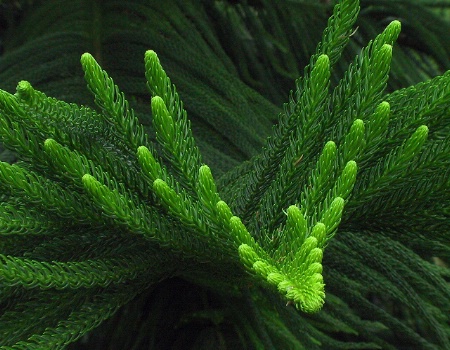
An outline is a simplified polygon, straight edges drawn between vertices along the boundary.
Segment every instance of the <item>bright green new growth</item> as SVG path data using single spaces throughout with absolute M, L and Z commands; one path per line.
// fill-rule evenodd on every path
M 100 111 L 48 98 L 25 81 L 19 82 L 15 96 L 0 90 L 0 141 L 20 156 L 18 164 L 0 163 L 0 185 L 3 192 L 0 210 L 0 235 L 11 239 L 0 242 L 0 305 L 7 305 L 0 317 L 0 349 L 60 348 L 78 339 L 112 315 L 120 307 L 150 286 L 171 276 L 179 276 L 217 290 L 242 297 L 253 291 L 266 304 L 275 292 L 287 306 L 293 304 L 300 312 L 313 313 L 319 311 L 326 301 L 323 258 L 344 217 L 351 214 L 365 216 L 365 212 L 354 210 L 362 202 L 390 194 L 386 191 L 416 169 L 430 130 L 424 124 L 402 133 L 390 128 L 390 103 L 396 104 L 395 94 L 388 103 L 385 93 L 394 43 L 400 32 L 400 22 L 394 21 L 361 51 L 337 86 L 330 84 L 332 70 L 347 43 L 359 11 L 359 2 L 347 0 L 337 5 L 319 44 L 270 138 L 261 153 L 216 182 L 210 167 L 204 164 L 180 98 L 154 51 L 145 52 L 145 74 L 151 97 L 152 124 L 157 144 L 152 142 L 119 88 L 88 52 L 81 56 L 85 79 Z M 385 144 L 386 134 L 400 133 L 386 157 L 371 168 L 365 168 Z M 299 349 L 301 341 L 276 317 L 274 321 L 286 342 Z M 54 307 L 47 311 L 33 299 L 33 293 L 50 297 Z M 58 245 L 66 248 L 79 240 L 79 248 L 65 255 Z M 19 317 L 17 309 L 30 314 L 15 330 Z M 95 140 L 82 138 L 91 128 L 99 137 Z M 264 346 L 252 330 L 248 332 L 254 344 Z M 268 309 L 261 313 L 268 321 L 276 311 Z M 356 332 L 343 320 L 341 325 L 349 333 Z M 356 239 L 350 251 L 357 255 Z M 16 295 L 25 295 L 17 303 L 13 300 Z M 37 322 L 44 312 L 48 312 L 42 322 Z
M 215 183 L 207 166 L 203 165 L 198 169 L 197 180 L 188 178 L 189 174 L 186 170 L 191 168 L 197 158 L 194 146 L 192 153 L 191 148 L 185 147 L 181 149 L 184 138 L 177 137 L 182 131 L 186 124 L 183 119 L 171 116 L 162 98 L 154 96 L 152 100 L 153 121 L 158 140 L 164 147 L 167 153 L 167 159 L 173 167 L 179 170 L 180 182 L 174 182 L 175 189 L 159 177 L 161 166 L 155 162 L 153 157 L 149 155 L 147 164 L 141 156 L 141 166 L 149 172 L 148 177 L 154 178 L 153 187 L 154 192 L 169 212 L 180 220 L 183 224 L 196 230 L 197 234 L 206 236 L 213 240 L 218 240 L 217 245 L 222 241 L 232 243 L 247 268 L 269 284 L 277 288 L 287 299 L 292 300 L 299 309 L 310 312 L 317 311 L 322 306 L 324 299 L 324 286 L 320 275 L 322 254 L 313 259 L 305 259 L 312 249 L 318 249 L 314 246 L 304 246 L 301 241 L 301 254 L 292 255 L 292 264 L 298 268 L 286 270 L 285 275 L 280 274 L 270 252 L 265 251 L 252 237 L 250 233 L 238 216 L 224 217 L 217 214 L 217 206 L 220 201 L 222 207 L 226 205 L 220 198 L 217 192 Z M 155 61 L 146 65 L 151 67 L 151 74 L 167 79 L 154 53 L 148 52 L 145 59 Z M 332 212 L 329 210 L 323 214 L 326 222 L 339 220 L 343 212 L 333 208 Z M 324 54 L 318 58 L 317 66 L 328 63 L 328 58 Z M 312 263 L 320 265 L 319 274 L 310 268 Z M 300 231 L 291 226 L 292 235 L 304 235 Z M 272 279 L 273 273 L 277 273 L 280 278 Z M 322 82 L 314 87 L 321 90 Z M 149 152 L 141 148 L 140 153 Z M 185 188 L 181 188 L 181 184 L 187 184 Z M 185 135 L 192 135 L 189 130 Z M 192 196 L 187 193 L 194 191 Z M 176 156 L 183 153 L 183 157 Z M 337 224 L 333 222 L 333 229 Z M 181 189 L 177 193 L 176 188 Z

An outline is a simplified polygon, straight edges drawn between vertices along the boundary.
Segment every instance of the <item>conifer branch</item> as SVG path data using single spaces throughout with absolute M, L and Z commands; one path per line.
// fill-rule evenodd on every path
M 145 255 L 139 255 L 134 254 L 123 257 L 118 256 L 116 259 L 88 260 L 80 262 L 57 262 L 49 263 L 23 258 L 0 255 L 0 259 L 2 263 L 0 278 L 1 278 L 3 286 L 8 287 L 18 285 L 28 288 L 34 288 L 38 287 L 42 289 L 56 288 L 56 289 L 89 287 L 98 286 L 105 287 L 112 283 L 120 283 L 135 278 L 147 268 L 145 262 Z M 123 261 L 127 261 L 128 266 L 121 266 Z
M 197 176 L 197 170 L 202 164 L 200 151 L 195 143 L 187 116 L 186 112 L 175 88 L 166 74 L 160 63 L 159 59 L 154 51 L 149 50 L 145 54 L 145 64 L 148 87 L 154 96 L 152 100 L 153 124 L 157 134 L 157 138 L 165 150 L 165 156 L 171 163 L 175 171 L 183 177 L 179 181 L 188 185 L 190 190 L 195 188 Z
M 15 235 L 47 235 L 53 232 L 58 232 L 62 228 L 64 224 L 53 221 L 45 214 L 36 210 L 33 210 L 29 208 L 19 207 L 5 203 L 1 203 L 0 208 L 0 236 Z
M 145 81 L 123 79 L 124 91 L 132 91 L 133 109 L 115 83 L 88 52 L 80 57 L 85 79 L 95 100 L 97 109 L 62 102 L 39 91 L 26 81 L 20 81 L 14 95 L 0 90 L 0 140 L 6 149 L 19 155 L 17 164 L 0 163 L 0 349 L 61 349 L 84 336 L 144 290 L 148 293 L 136 301 L 143 320 L 149 308 L 152 322 L 135 332 L 150 337 L 136 340 L 135 347 L 157 339 L 157 318 L 178 309 L 187 300 L 196 300 L 176 322 L 178 331 L 190 322 L 214 323 L 214 334 L 233 334 L 233 343 L 219 345 L 249 348 L 395 348 L 400 338 L 423 349 L 447 349 L 450 345 L 447 326 L 450 307 L 449 269 L 431 261 L 446 264 L 450 255 L 448 227 L 449 146 L 448 107 L 450 102 L 449 73 L 388 95 L 385 91 L 390 72 L 393 53 L 404 50 L 395 43 L 400 33 L 400 21 L 394 20 L 359 52 L 344 74 L 338 62 L 352 36 L 363 39 L 354 28 L 360 5 L 358 0 L 342 0 L 337 3 L 317 47 L 261 152 L 217 181 L 218 165 L 209 145 L 212 123 L 223 139 L 216 144 L 240 148 L 225 152 L 231 165 L 254 153 L 267 130 L 274 106 L 238 79 L 251 74 L 247 63 L 253 46 L 264 45 L 268 58 L 253 57 L 256 71 L 267 60 L 277 60 L 276 52 L 289 52 L 292 36 L 277 42 L 276 34 L 288 33 L 295 24 L 277 23 L 284 17 L 276 11 L 304 5 L 261 2 L 253 4 L 162 2 L 156 6 L 131 2 L 114 4 L 124 18 L 138 13 L 140 34 L 104 31 L 116 46 L 151 42 L 182 92 L 192 118 L 215 104 L 230 120 L 217 116 L 192 126 L 178 92 L 153 49 L 145 52 L 144 61 L 155 142 L 151 142 L 140 120 Z M 247 35 L 248 53 L 234 57 L 215 36 L 208 21 L 228 17 L 234 20 L 232 37 Z M 272 63 L 273 71 L 290 78 L 298 64 L 288 54 L 285 61 Z M 185 293 L 185 289 L 167 288 L 170 283 L 147 289 L 173 276 L 201 293 Z M 130 323 L 118 324 L 116 340 Z M 108 56 L 102 54 L 102 62 L 114 70 Z M 124 320 L 137 313 L 123 308 Z M 267 19 L 273 20 L 274 30 L 264 29 Z M 53 21 L 43 17 L 40 31 Z M 241 67 L 234 67 L 232 61 L 244 57 Z M 390 303 L 408 316 L 397 315 Z M 173 53 L 163 52 L 168 42 Z M 261 127 L 250 128 L 260 118 Z M 297 311 L 317 314 L 305 316 Z M 46 48 L 51 50 L 50 36 Z
M 148 145 L 148 138 L 143 127 L 138 120 L 125 97 L 105 71 L 101 69 L 91 54 L 86 53 L 81 56 L 81 62 L 89 88 L 95 96 L 95 101 L 104 112 L 107 121 L 116 126 L 118 134 L 122 137 L 130 149 L 136 149 L 141 145 Z
M 62 186 L 45 178 L 40 175 L 22 168 L 16 165 L 11 165 L 2 161 L 0 164 L 0 178 L 4 187 L 12 189 L 17 195 L 21 195 L 28 199 L 30 203 L 39 204 L 41 207 L 56 213 L 63 218 L 76 218 L 81 222 L 88 220 L 97 220 L 98 217 L 94 208 L 88 204 L 82 204 L 83 201 L 77 193 L 71 193 L 64 190 Z

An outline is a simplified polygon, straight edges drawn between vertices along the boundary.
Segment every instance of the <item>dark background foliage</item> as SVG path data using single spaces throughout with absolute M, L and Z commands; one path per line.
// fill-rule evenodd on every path
M 218 172 L 226 170 L 259 151 L 264 138 L 268 135 L 280 109 L 315 49 L 333 6 L 332 1 L 254 1 L 249 3 L 220 1 L 189 2 L 173 1 L 75 1 L 51 0 L 47 1 L 12 1 L 1 4 L 1 41 L 3 54 L 0 69 L 0 79 L 3 89 L 13 92 L 18 81 L 29 80 L 34 86 L 50 95 L 67 101 L 88 104 L 92 103 L 81 73 L 79 58 L 83 52 L 90 52 L 112 76 L 140 112 L 144 123 L 148 105 L 148 94 L 143 76 L 143 52 L 148 49 L 155 50 L 177 87 L 193 121 L 194 135 L 202 141 L 200 146 Z M 448 36 L 449 22 L 437 11 L 416 1 L 362 1 L 358 27 L 342 60 L 333 73 L 337 80 L 358 51 L 393 19 L 401 19 L 403 29 L 396 48 L 389 86 L 391 90 L 412 85 L 443 72 L 450 66 L 450 40 Z
M 150 134 L 149 94 L 145 86 L 143 56 L 145 50 L 152 49 L 157 52 L 164 67 L 178 89 L 192 122 L 193 132 L 204 155 L 204 161 L 211 165 L 216 177 L 257 153 L 277 120 L 277 116 L 319 41 L 333 7 L 334 1 L 265 1 L 116 1 L 51 0 L 47 1 L 3 1 L 0 5 L 0 84 L 2 89 L 13 92 L 18 81 L 27 80 L 47 94 L 69 102 L 91 104 L 92 99 L 86 88 L 79 62 L 81 53 L 91 52 L 125 93 Z M 251 304 L 234 303 L 227 294 L 218 295 L 187 281 L 174 278 L 161 283 L 120 310 L 113 318 L 72 347 L 78 349 L 153 349 L 236 348 L 241 340 L 232 323 L 244 315 L 256 315 Z M 388 90 L 392 91 L 415 84 L 440 74 L 450 68 L 450 23 L 447 16 L 448 1 L 363 0 L 355 32 L 342 59 L 333 72 L 335 83 L 361 48 L 393 19 L 402 21 L 402 33 L 395 48 Z M 325 279 L 330 297 L 337 295 L 363 318 L 390 324 L 390 330 L 375 322 L 368 323 L 365 332 L 377 332 L 390 344 L 399 349 L 411 349 L 413 337 L 407 329 L 412 329 L 433 341 L 436 337 L 425 320 L 390 296 L 377 292 L 361 295 L 350 285 L 342 285 L 343 279 L 337 276 L 351 274 L 344 269 L 364 262 L 373 269 L 383 268 L 375 256 L 366 254 L 365 244 L 374 245 L 382 254 L 388 247 L 371 232 L 367 237 L 368 242 L 353 242 L 362 256 L 347 256 L 346 244 L 350 241 L 343 232 L 327 253 L 324 263 L 329 269 Z M 316 316 L 300 315 L 307 326 L 294 334 L 322 332 L 349 344 L 365 339 L 366 335 L 343 331 L 340 324 L 331 330 L 326 320 L 340 302 L 336 299 Z M 14 155 L 5 149 L 0 156 L 3 160 L 14 161 Z M 430 260 L 434 254 L 425 248 L 420 254 Z M 449 256 L 448 248 L 442 247 L 440 256 Z M 286 310 L 286 320 L 296 318 Z M 393 315 L 396 321 L 391 321 L 388 315 Z

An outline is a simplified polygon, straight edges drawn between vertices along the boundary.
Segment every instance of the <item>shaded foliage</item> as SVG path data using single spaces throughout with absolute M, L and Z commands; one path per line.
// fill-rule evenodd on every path
M 2 1 L 0 79 L 2 90 L 13 91 L 20 80 L 15 96 L 2 91 L 2 161 L 2 175 L 0 253 L 3 273 L 0 278 L 0 345 L 8 346 L 25 339 L 46 344 L 64 334 L 66 345 L 101 323 L 98 329 L 80 339 L 73 348 L 150 349 L 188 348 L 401 349 L 445 349 L 450 347 L 449 226 L 449 72 L 449 23 L 433 1 L 363 1 L 356 23 L 355 1 L 341 1 L 339 13 L 329 1 L 204 1 L 199 3 L 179 1 L 50 1 Z M 280 279 L 305 276 L 297 260 L 307 238 L 316 238 L 316 260 L 322 262 L 327 302 L 316 314 L 299 313 L 291 304 L 309 311 Z M 250 240 L 236 219 L 228 226 L 226 206 L 218 211 L 209 204 L 218 202 L 214 181 L 202 163 L 209 164 L 216 180 L 217 191 L 250 232 Z M 151 65 L 141 57 L 149 49 L 155 51 L 177 91 Z M 114 82 L 85 55 L 83 65 L 95 105 L 81 73 L 79 57 L 89 51 Z M 338 213 L 339 197 L 346 201 L 337 233 Z M 48 98 L 37 90 L 59 99 L 91 107 L 81 107 Z M 402 31 L 392 23 L 396 18 L 402 22 Z M 151 165 L 150 153 L 162 167 Z M 212 236 L 196 236 L 203 230 Z M 180 239 L 185 231 L 191 238 Z

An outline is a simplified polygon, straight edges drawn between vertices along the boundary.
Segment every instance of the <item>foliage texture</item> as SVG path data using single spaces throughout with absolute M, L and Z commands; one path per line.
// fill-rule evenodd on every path
M 450 349 L 450 253 L 449 208 L 450 130 L 449 115 L 450 86 L 448 37 L 437 34 L 450 26 L 428 2 L 362 1 L 343 0 L 336 3 L 305 1 L 204 2 L 150 1 L 71 1 L 3 2 L 4 52 L 0 60 L 0 140 L 3 146 L 0 167 L 0 349 L 126 348 L 133 349 Z M 86 89 L 77 68 L 80 55 Z M 6 92 L 20 79 L 14 94 Z M 282 109 L 275 106 L 288 99 Z

